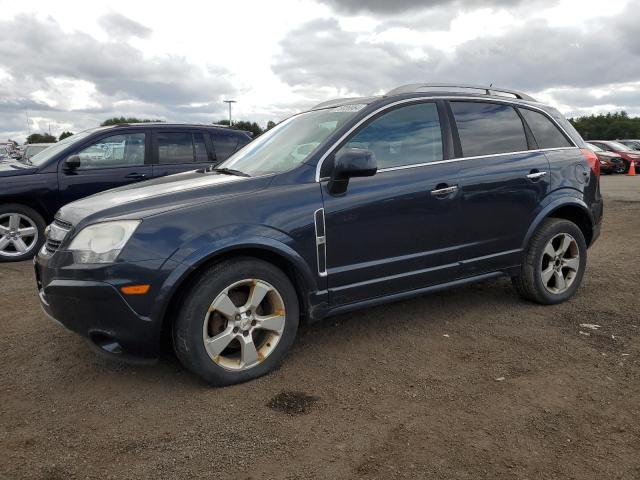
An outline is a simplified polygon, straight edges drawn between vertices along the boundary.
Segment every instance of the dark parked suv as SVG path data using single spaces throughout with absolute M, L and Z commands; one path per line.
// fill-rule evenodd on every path
M 568 300 L 577 291 L 586 268 L 587 249 L 599 235 L 603 206 L 599 188 L 599 161 L 570 124 L 556 110 L 515 91 L 420 85 L 406 85 L 379 97 L 335 100 L 289 118 L 229 158 L 217 170 L 203 169 L 115 189 L 67 205 L 58 212 L 35 262 L 37 284 L 43 309 L 53 318 L 84 337 L 98 350 L 117 357 L 155 358 L 164 339 L 171 339 L 176 353 L 185 366 L 215 386 L 231 384 L 256 378 L 275 368 L 292 345 L 300 320 L 306 321 L 477 281 L 508 275 L 521 296 L 546 305 Z
M 66 203 L 112 188 L 142 180 L 210 166 L 224 160 L 252 139 L 247 133 L 221 126 L 143 123 L 96 128 L 73 135 L 29 158 L 0 162 L 0 261 L 18 261 L 32 258 L 44 242 L 44 227 L 53 220 L 55 212 Z

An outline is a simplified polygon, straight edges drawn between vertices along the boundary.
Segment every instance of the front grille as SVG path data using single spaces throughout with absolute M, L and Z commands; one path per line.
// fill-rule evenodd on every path
M 45 246 L 45 250 L 51 254 L 58 250 L 67 235 L 72 228 L 72 224 L 59 218 L 55 218 L 53 223 L 48 227 L 47 232 Z
M 55 218 L 53 223 L 62 228 L 66 230 L 70 230 L 71 229 L 73 225 L 70 223 L 63 220 L 59 218 Z
M 46 250 L 50 253 L 54 253 L 60 246 L 62 242 L 49 239 L 46 240 L 45 246 Z

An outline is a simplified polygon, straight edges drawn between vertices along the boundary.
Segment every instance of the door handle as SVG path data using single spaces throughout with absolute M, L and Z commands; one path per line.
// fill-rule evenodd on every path
M 130 173 L 125 176 L 126 179 L 135 179 L 135 180 L 139 179 L 143 179 L 147 177 L 147 175 L 142 173 L 137 173 L 133 172 L 135 173 Z
M 458 186 L 456 185 L 452 185 L 454 186 L 450 186 L 433 190 L 430 191 L 431 196 L 438 197 L 445 197 L 451 194 L 456 192 L 458 190 Z
M 525 176 L 531 180 L 536 180 L 541 178 L 547 175 L 548 172 L 544 171 L 533 171 Z

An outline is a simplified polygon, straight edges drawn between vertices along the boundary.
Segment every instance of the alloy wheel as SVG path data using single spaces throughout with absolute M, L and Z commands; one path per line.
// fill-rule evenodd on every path
M 248 370 L 262 362 L 273 352 L 281 337 L 285 328 L 286 314 L 282 296 L 270 283 L 257 279 L 246 279 L 234 283 L 223 290 L 212 302 L 205 317 L 203 325 L 203 340 L 206 351 L 214 363 L 227 370 L 234 371 Z
M 569 289 L 573 283 L 580 267 L 580 260 L 579 247 L 574 237 L 566 233 L 560 233 L 552 238 L 547 244 L 544 249 L 541 261 L 541 277 L 543 285 L 550 293 L 557 294 L 563 293 Z
M 11 257 L 18 257 L 26 254 L 34 248 L 38 241 L 38 230 L 36 224 L 31 218 L 19 213 L 6 213 L 0 215 L 0 256 Z

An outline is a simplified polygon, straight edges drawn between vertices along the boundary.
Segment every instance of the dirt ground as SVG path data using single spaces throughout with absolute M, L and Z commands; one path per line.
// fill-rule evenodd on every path
M 561 306 L 545 307 L 524 302 L 515 295 L 508 280 L 500 280 L 343 315 L 301 329 L 294 348 L 281 370 L 249 384 L 213 390 L 181 368 L 171 356 L 150 367 L 114 365 L 93 355 L 80 338 L 48 320 L 38 306 L 30 262 L 0 266 L 0 479 L 33 479 L 259 479 L 423 478 L 428 479 L 640 479 L 640 178 L 605 177 L 602 190 L 611 198 L 624 189 L 623 198 L 607 202 L 603 235 L 589 253 L 589 267 L 578 296 Z M 596 331 L 579 324 L 599 324 Z

